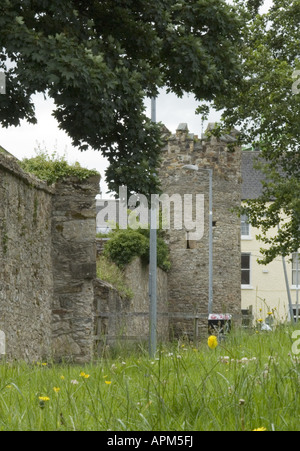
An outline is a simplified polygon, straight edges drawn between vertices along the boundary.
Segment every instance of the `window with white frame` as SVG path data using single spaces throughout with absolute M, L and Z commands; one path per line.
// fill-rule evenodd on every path
M 249 253 L 242 253 L 241 258 L 241 282 L 242 288 L 249 288 L 251 285 L 251 254 Z
M 300 253 L 294 253 L 292 257 L 292 285 L 298 287 L 300 286 Z
M 241 215 L 241 236 L 243 239 L 247 239 L 251 238 L 251 232 L 250 228 L 251 228 L 249 220 L 248 215 L 244 214 L 245 215 Z

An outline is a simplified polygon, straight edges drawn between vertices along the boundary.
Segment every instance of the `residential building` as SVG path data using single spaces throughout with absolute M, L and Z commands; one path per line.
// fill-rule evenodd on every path
M 245 309 L 252 305 L 255 320 L 268 318 L 268 314 L 272 312 L 272 317 L 281 321 L 285 321 L 289 319 L 289 293 L 294 310 L 297 303 L 297 297 L 300 301 L 300 261 L 297 266 L 297 254 L 288 258 L 276 257 L 274 261 L 265 266 L 258 263 L 258 261 L 262 256 L 260 249 L 266 246 L 257 237 L 261 232 L 250 224 L 246 216 L 241 216 L 241 278 L 242 300 L 242 308 Z M 264 176 L 261 172 L 254 168 L 255 161 L 261 154 L 256 151 L 244 151 L 242 154 L 242 201 L 250 200 L 259 197 L 262 192 L 262 183 Z M 270 238 L 277 233 L 277 229 L 273 229 L 269 231 Z M 286 284 L 284 265 L 285 263 L 288 282 Z

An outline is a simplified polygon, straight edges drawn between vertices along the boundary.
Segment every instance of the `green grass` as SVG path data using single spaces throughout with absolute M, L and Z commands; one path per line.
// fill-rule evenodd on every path
M 115 358 L 106 358 L 85 367 L 68 365 L 4 363 L 0 364 L 0 430 L 63 430 L 164 431 L 249 431 L 262 427 L 270 431 L 295 431 L 300 429 L 300 358 L 292 354 L 292 329 L 282 327 L 271 333 L 256 333 L 235 332 L 213 352 L 202 342 L 197 349 L 192 345 L 181 343 L 161 347 L 155 359 L 151 360 L 145 351 L 123 354 Z M 49 401 L 41 401 L 39 397 L 48 397 Z M 89 376 L 83 378 L 82 372 Z M 54 387 L 61 389 L 56 393 Z
M 124 271 L 120 268 L 114 263 L 104 256 L 102 254 L 97 260 L 97 277 L 103 281 L 105 281 L 109 283 L 115 287 L 122 298 L 123 297 L 129 299 L 133 299 L 133 291 L 129 287 L 126 282 Z

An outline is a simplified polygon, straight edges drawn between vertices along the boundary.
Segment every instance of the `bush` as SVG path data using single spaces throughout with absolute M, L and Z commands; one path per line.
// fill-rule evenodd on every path
M 163 236 L 163 232 L 160 230 L 158 230 L 157 241 L 157 257 L 158 267 L 165 271 L 169 271 L 171 267 L 171 264 L 169 256 L 169 248 L 162 236 Z M 140 229 L 139 232 L 140 233 L 146 238 L 147 242 L 147 251 L 143 258 L 146 263 L 149 263 L 150 255 L 150 229 Z
M 92 175 L 96 175 L 99 173 L 95 170 L 91 170 L 84 168 L 82 168 L 78 162 L 71 165 L 69 164 L 64 156 L 60 156 L 55 153 L 49 156 L 46 151 L 39 150 L 36 157 L 22 160 L 20 164 L 21 168 L 26 172 L 33 174 L 41 180 L 45 181 L 50 185 L 54 183 L 58 180 L 73 176 L 81 180 L 84 180 Z
M 144 263 L 149 263 L 149 255 L 150 251 L 149 248 L 150 234 L 149 230 L 140 229 L 136 230 L 126 229 L 128 230 L 116 230 L 110 234 L 110 239 L 105 247 L 104 255 L 120 267 L 122 268 L 133 261 L 136 257 L 140 257 Z M 171 266 L 169 258 L 169 253 L 168 246 L 160 236 L 158 236 L 157 243 L 157 253 L 158 267 L 165 271 L 169 270 Z
M 123 267 L 128 264 L 132 262 L 134 258 L 139 257 L 143 258 L 147 254 L 148 246 L 147 239 L 142 234 L 137 231 L 132 230 L 128 229 L 129 230 L 119 230 L 112 233 L 110 239 L 105 247 L 104 254 L 108 258 L 120 267 Z

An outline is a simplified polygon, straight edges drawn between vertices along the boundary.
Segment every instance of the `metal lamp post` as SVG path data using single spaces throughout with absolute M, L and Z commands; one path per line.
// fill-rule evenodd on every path
M 155 355 L 157 347 L 157 215 L 156 202 L 152 201 L 153 197 L 151 196 L 150 227 L 150 253 L 149 286 L 150 310 L 149 309 L 150 327 L 149 354 L 152 359 Z M 152 122 L 156 122 L 156 98 L 151 98 L 151 118 Z
M 209 297 L 208 310 L 208 314 L 213 314 L 213 170 L 208 168 L 209 174 Z
M 300 281 L 299 280 L 299 251 L 297 251 L 296 256 L 296 323 L 298 323 L 299 317 L 299 285 Z
M 292 301 L 291 293 L 289 283 L 287 270 L 286 263 L 284 255 L 282 255 L 282 261 L 284 274 L 286 286 L 288 301 L 289 310 L 290 318 L 291 322 L 294 323 L 294 315 Z M 279 223 L 277 227 L 278 229 L 279 232 L 281 228 Z
M 185 165 L 182 169 L 197 171 L 204 171 L 209 173 L 209 286 L 208 309 L 208 313 L 209 315 L 213 313 L 213 169 L 208 169 L 200 168 L 196 165 Z

